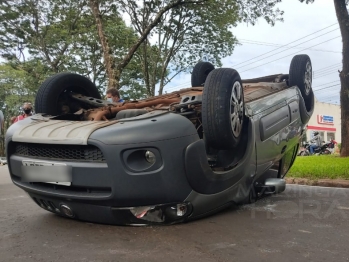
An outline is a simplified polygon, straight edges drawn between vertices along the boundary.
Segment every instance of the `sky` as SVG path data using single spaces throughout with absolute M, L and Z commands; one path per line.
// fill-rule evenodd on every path
M 232 55 L 222 59 L 223 67 L 235 68 L 239 73 L 242 79 L 246 79 L 281 73 L 288 74 L 290 63 L 293 57 L 298 54 L 307 54 L 311 59 L 313 70 L 313 89 L 317 100 L 326 103 L 339 104 L 339 95 L 340 85 L 338 72 L 342 67 L 342 42 L 339 28 L 334 6 L 333 0 L 317 0 L 312 4 L 299 3 L 299 0 L 284 0 L 276 7 L 284 11 L 283 22 L 278 21 L 274 26 L 269 25 L 263 18 L 259 19 L 254 26 L 242 23 L 231 30 L 240 42 L 240 45 L 236 46 Z M 190 87 L 191 74 L 178 74 L 164 89 L 164 92 L 170 92 L 184 88 Z M 129 23 L 127 17 L 123 18 Z
M 284 11 L 284 22 L 278 22 L 273 26 L 269 25 L 262 17 L 254 26 L 244 24 L 240 24 L 232 30 L 234 34 L 242 44 L 235 48 L 233 55 L 223 58 L 223 67 L 235 68 L 239 73 L 242 79 L 252 78 L 281 73 L 288 74 L 291 61 L 293 57 L 298 54 L 308 54 L 311 60 L 313 69 L 313 89 L 317 100 L 328 103 L 339 104 L 339 95 L 340 85 L 338 72 L 342 67 L 342 41 L 334 6 L 333 0 L 317 0 L 312 4 L 301 3 L 297 0 L 284 0 L 277 7 Z M 165 87 L 164 91 L 171 92 L 181 88 L 185 88 L 190 86 L 191 74 L 181 74 Z

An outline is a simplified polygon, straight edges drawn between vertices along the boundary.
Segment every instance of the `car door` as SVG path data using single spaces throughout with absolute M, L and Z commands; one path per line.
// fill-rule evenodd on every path
M 257 175 L 263 173 L 267 170 L 277 161 L 282 158 L 282 157 L 289 148 L 290 142 L 294 143 L 297 139 L 298 129 L 296 133 L 293 130 L 299 126 L 298 121 L 299 121 L 298 102 L 297 93 L 291 89 L 287 89 L 270 96 L 261 99 L 253 106 L 254 112 L 253 118 L 256 124 L 255 128 L 256 136 Z

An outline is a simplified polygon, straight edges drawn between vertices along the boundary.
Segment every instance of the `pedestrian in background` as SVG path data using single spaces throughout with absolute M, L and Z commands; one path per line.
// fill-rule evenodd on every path
M 23 104 L 22 109 L 24 113 L 16 117 L 16 118 L 13 123 L 15 123 L 26 118 L 30 116 L 32 116 L 32 107 L 31 103 L 26 102 L 26 103 Z
M 120 94 L 118 90 L 115 88 L 110 88 L 112 89 L 108 89 L 106 93 L 106 97 L 107 101 L 111 102 L 115 102 L 119 103 L 124 102 L 124 100 L 120 98 Z
M 319 132 L 316 131 L 312 134 L 315 136 L 311 139 L 310 143 L 312 143 L 309 148 L 310 150 L 310 154 L 313 155 L 315 150 L 316 149 L 320 147 L 321 147 L 322 143 L 322 140 L 320 135 Z

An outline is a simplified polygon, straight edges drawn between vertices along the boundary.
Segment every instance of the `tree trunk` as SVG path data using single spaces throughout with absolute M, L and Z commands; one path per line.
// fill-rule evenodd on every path
M 145 84 L 148 96 L 152 96 L 151 91 L 150 83 L 149 72 L 148 55 L 148 49 L 147 41 L 144 41 L 143 44 L 143 58 L 144 56 L 143 63 L 143 71 Z
M 342 36 L 343 50 L 343 66 L 342 70 L 339 75 L 341 83 L 340 97 L 341 111 L 341 151 L 340 155 L 343 157 L 349 157 L 349 15 L 346 6 L 345 0 L 334 0 L 335 9 Z
M 170 3 L 163 8 L 158 12 L 153 20 L 144 30 L 135 44 L 130 48 L 128 52 L 124 57 L 122 61 L 116 66 L 117 70 L 121 70 L 122 71 L 128 64 L 137 50 L 143 42 L 148 36 L 152 29 L 159 24 L 164 14 L 171 9 L 181 5 L 195 3 L 199 4 L 207 1 L 209 0 L 196 0 L 198 1 L 192 0 L 193 1 L 187 0 L 188 1 L 180 0 L 174 0 L 176 1 Z M 92 1 L 94 0 L 89 0 Z
M 103 52 L 104 64 L 106 71 L 106 72 L 108 79 L 108 89 L 113 88 L 118 88 L 119 86 L 119 81 L 122 69 L 117 72 L 114 71 L 115 65 L 115 60 L 112 54 L 112 50 L 110 49 L 106 35 L 104 34 L 102 18 L 99 7 L 99 1 L 97 0 L 90 0 L 90 7 L 91 9 L 96 22 L 96 25 L 98 34 L 102 48 Z

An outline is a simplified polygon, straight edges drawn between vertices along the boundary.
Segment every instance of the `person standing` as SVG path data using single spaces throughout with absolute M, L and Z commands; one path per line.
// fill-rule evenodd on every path
M 120 98 L 120 94 L 118 90 L 116 88 L 112 88 L 107 90 L 106 95 L 107 101 L 111 102 L 115 102 L 120 103 L 124 102 L 124 100 Z
M 27 102 L 23 104 L 22 109 L 24 113 L 16 117 L 16 119 L 12 122 L 15 123 L 26 118 L 30 116 L 32 116 L 32 107 L 31 103 L 27 103 Z
M 322 141 L 321 137 L 319 133 L 319 132 L 316 131 L 312 134 L 315 136 L 311 139 L 310 143 L 312 143 L 309 148 L 310 150 L 310 155 L 313 155 L 314 154 L 314 150 L 320 147 L 321 147 Z

